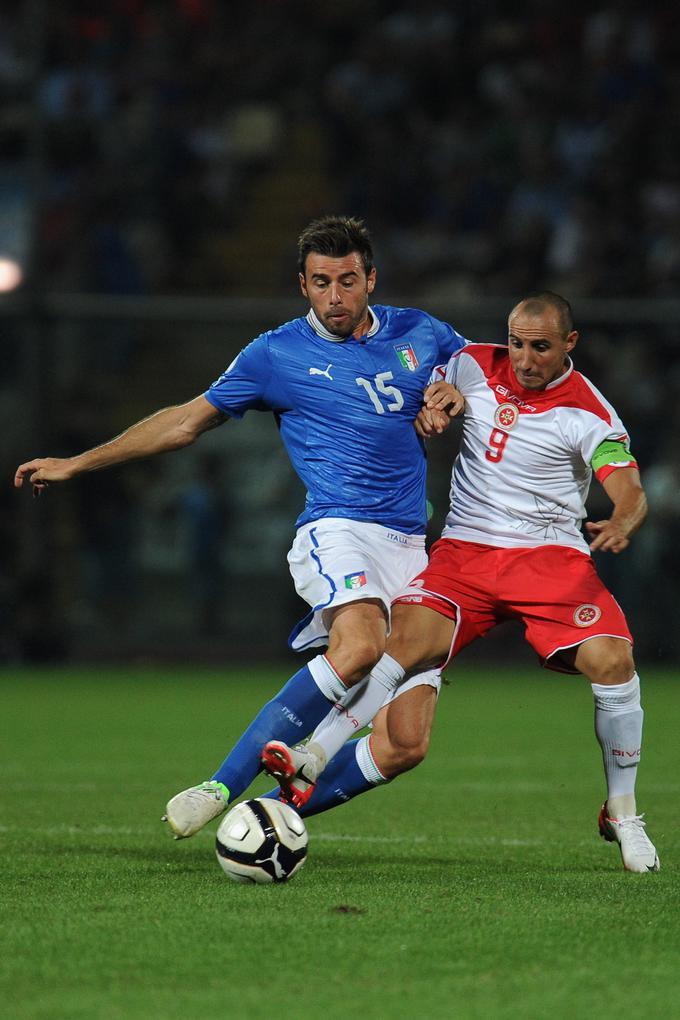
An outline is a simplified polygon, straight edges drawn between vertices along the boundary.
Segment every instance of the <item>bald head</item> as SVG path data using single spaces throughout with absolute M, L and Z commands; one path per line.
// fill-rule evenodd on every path
M 567 301 L 554 293 L 548 291 L 526 297 L 513 308 L 508 320 L 508 347 L 511 364 L 520 385 L 529 390 L 541 390 L 558 379 L 568 368 L 568 357 L 578 339 L 578 334 L 573 328 L 571 310 Z
M 556 293 L 549 291 L 541 291 L 527 296 L 515 305 L 510 314 L 509 321 L 519 312 L 532 317 L 541 317 L 546 311 L 551 310 L 556 314 L 559 325 L 564 334 L 568 334 L 574 330 L 574 325 L 571 307 L 568 301 Z

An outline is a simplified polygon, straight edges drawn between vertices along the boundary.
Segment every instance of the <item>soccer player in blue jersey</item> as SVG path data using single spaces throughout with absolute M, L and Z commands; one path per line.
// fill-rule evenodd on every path
M 79 474 L 186 446 L 229 418 L 241 418 L 249 409 L 274 412 L 293 466 L 308 490 L 288 562 L 297 590 L 311 610 L 290 636 L 291 647 L 300 650 L 321 646 L 327 649 L 302 667 L 260 712 L 210 780 L 177 794 L 167 805 L 167 820 L 176 838 L 191 836 L 242 793 L 262 767 L 261 754 L 266 742 L 293 743 L 305 737 L 357 684 L 381 715 L 376 734 L 393 745 L 402 771 L 412 743 L 428 732 L 440 679 L 436 671 L 417 675 L 395 692 L 401 673 L 384 654 L 392 596 L 425 566 L 425 453 L 414 426 L 432 370 L 467 342 L 454 328 L 419 310 L 368 304 L 376 282 L 370 237 L 362 221 L 346 217 L 326 217 L 310 224 L 299 238 L 299 286 L 311 305 L 308 314 L 261 335 L 245 347 L 222 376 L 204 393 L 185 404 L 161 410 L 105 444 L 71 458 L 41 458 L 24 463 L 16 471 L 17 488 L 27 477 L 38 494 L 50 483 L 67 480 Z M 387 777 L 376 766 L 369 739 L 361 739 L 344 767 L 341 786 L 353 795 Z M 275 772 L 276 761 L 263 763 Z

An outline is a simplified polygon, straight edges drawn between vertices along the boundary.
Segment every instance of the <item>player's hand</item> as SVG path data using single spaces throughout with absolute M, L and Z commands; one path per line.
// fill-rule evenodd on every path
M 435 434 L 440 434 L 447 428 L 450 423 L 450 419 L 445 412 L 438 410 L 432 410 L 422 407 L 414 423 L 417 434 L 422 438 L 426 439 Z
M 591 538 L 590 551 L 608 551 L 618 554 L 627 548 L 630 543 L 630 539 L 625 529 L 613 519 L 594 522 L 586 522 L 585 527 Z
M 26 478 L 33 487 L 33 495 L 38 497 L 50 482 L 66 481 L 73 476 L 70 458 L 40 458 L 24 463 L 18 467 L 14 479 L 15 488 L 21 488 Z
M 465 405 L 465 400 L 462 394 L 452 384 L 441 381 L 432 384 L 426 388 L 424 395 L 425 407 L 430 410 L 445 412 L 451 419 L 463 413 Z

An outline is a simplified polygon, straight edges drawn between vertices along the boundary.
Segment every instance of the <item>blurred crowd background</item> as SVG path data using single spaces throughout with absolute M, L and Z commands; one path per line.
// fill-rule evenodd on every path
M 169 0 L 29 1 L 0 5 L 0 317 L 3 355 L 0 376 L 0 541 L 0 662 L 121 657 L 276 657 L 300 611 L 284 562 L 304 493 L 284 459 L 270 416 L 254 414 L 223 427 L 183 453 L 86 477 L 36 500 L 10 487 L 15 465 L 34 456 L 71 454 L 102 441 L 155 409 L 201 393 L 251 337 L 306 309 L 297 293 L 295 239 L 310 218 L 330 211 L 362 215 L 373 232 L 379 276 L 378 301 L 423 306 L 474 339 L 503 339 L 507 311 L 523 293 L 548 286 L 571 299 L 582 338 L 576 363 L 613 401 L 630 430 L 650 500 L 650 520 L 623 557 L 598 557 L 598 567 L 627 611 L 641 657 L 651 662 L 680 660 L 677 634 L 680 413 L 680 25 L 673 5 L 632 0 L 608 4 L 351 0 L 326 5 L 300 0 Z M 455 435 L 430 444 L 432 535 L 443 524 Z M 507 654 L 508 637 L 486 641 L 479 655 Z M 604 516 L 608 505 L 595 484 L 589 512 Z

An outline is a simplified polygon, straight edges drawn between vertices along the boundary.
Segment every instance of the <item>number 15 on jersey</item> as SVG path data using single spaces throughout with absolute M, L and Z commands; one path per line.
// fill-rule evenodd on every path
M 378 414 L 384 414 L 386 410 L 392 412 L 398 411 L 404 406 L 404 399 L 400 390 L 396 386 L 386 385 L 393 378 L 393 374 L 390 370 L 377 374 L 372 381 L 362 377 L 356 377 L 356 384 L 364 388 Z M 383 403 L 379 394 L 386 399 Z

